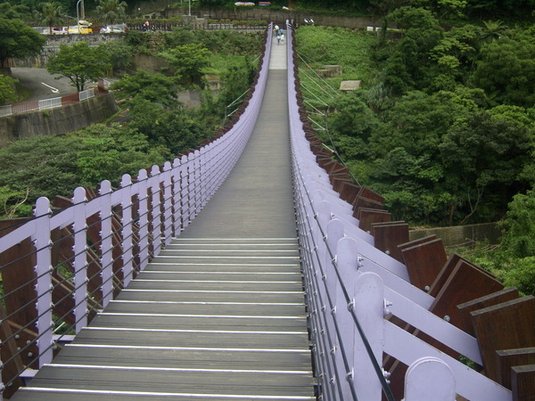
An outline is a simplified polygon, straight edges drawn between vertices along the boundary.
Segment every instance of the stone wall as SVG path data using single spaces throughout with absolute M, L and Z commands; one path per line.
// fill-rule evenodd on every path
M 0 118 L 0 147 L 14 140 L 40 135 L 50 135 L 63 134 L 83 128 L 95 123 L 103 121 L 116 113 L 118 109 L 112 94 L 106 94 L 91 98 L 86 101 L 53 109 L 32 112 Z

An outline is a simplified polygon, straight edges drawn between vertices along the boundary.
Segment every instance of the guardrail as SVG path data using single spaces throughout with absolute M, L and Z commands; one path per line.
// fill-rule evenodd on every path
M 64 96 L 46 99 L 28 101 L 4 106 L 0 106 L 0 117 L 3 117 L 35 111 L 44 110 L 62 107 L 66 105 L 81 102 L 96 96 L 99 92 L 97 88 L 93 88 L 76 93 Z
M 299 237 L 310 321 L 316 372 L 319 383 L 319 392 L 324 400 L 351 400 L 380 401 L 383 396 L 390 401 L 395 400 L 388 381 L 389 375 L 383 367 L 383 357 L 391 357 L 409 366 L 405 379 L 404 401 L 428 400 L 453 401 L 458 394 L 470 400 L 503 401 L 512 399 L 511 391 L 436 348 L 435 343 L 441 343 L 479 365 L 483 364 L 477 340 L 428 310 L 435 300 L 433 296 L 410 284 L 406 266 L 386 253 L 374 247 L 374 237 L 359 228 L 359 222 L 353 215 L 352 205 L 341 199 L 340 194 L 333 190 L 329 176 L 318 164 L 305 133 L 299 109 L 297 72 L 292 44 L 293 34 L 290 26 L 288 32 L 288 87 L 294 193 Z M 428 343 L 415 335 L 419 331 L 433 338 L 433 342 Z M 403 330 L 404 325 L 411 325 L 417 332 Z
M 19 223 L 13 222 L 8 226 L 0 224 L 0 273 L 2 277 L 0 312 L 0 325 L 2 380 L 5 386 L 4 395 L 9 396 L 22 384 L 22 380 L 50 361 L 61 346 L 61 342 L 74 336 L 90 321 L 97 311 L 105 307 L 170 241 L 189 225 L 224 181 L 239 158 L 255 126 L 266 85 L 271 45 L 271 40 L 267 40 L 265 53 L 256 86 L 243 113 L 228 132 L 206 145 L 170 162 L 166 162 L 163 167 L 153 166 L 149 171 L 141 170 L 135 179 L 127 174 L 122 177 L 119 188 L 114 190 L 109 180 L 102 181 L 98 193 L 79 187 L 74 190 L 73 198 L 57 198 L 52 202 L 43 196 L 37 200 L 33 219 Z M 62 207 L 59 212 L 52 212 L 53 207 Z

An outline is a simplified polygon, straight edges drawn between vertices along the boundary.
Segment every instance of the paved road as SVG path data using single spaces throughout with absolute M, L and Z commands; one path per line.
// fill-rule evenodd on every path
M 66 95 L 70 93 L 76 92 L 76 88 L 71 85 L 69 80 L 66 78 L 55 79 L 54 75 L 49 74 L 46 69 L 40 68 L 29 68 L 13 67 L 11 69 L 13 77 L 19 80 L 21 85 L 31 91 L 32 95 L 28 100 L 33 99 L 31 100 L 39 99 L 37 100 L 52 98 Z M 59 92 L 55 93 L 49 88 L 42 84 L 42 82 L 59 90 Z

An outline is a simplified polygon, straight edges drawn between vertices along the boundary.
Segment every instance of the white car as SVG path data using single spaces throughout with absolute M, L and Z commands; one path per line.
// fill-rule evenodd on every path
M 127 30 L 127 25 L 124 23 L 120 24 L 109 25 L 105 26 L 100 29 L 100 33 L 125 33 Z
M 54 35 L 66 35 L 70 32 L 68 32 L 68 27 L 53 27 L 51 31 L 51 34 Z

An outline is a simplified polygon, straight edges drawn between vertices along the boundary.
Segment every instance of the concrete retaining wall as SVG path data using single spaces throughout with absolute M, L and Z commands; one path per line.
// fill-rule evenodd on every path
M 501 235 L 501 233 L 496 223 L 485 223 L 483 224 L 478 224 L 424 229 L 417 229 L 411 230 L 409 234 L 410 240 L 413 240 L 434 234 L 443 240 L 445 247 L 452 247 L 471 243 L 475 241 L 486 241 L 492 244 L 498 243 Z
M 54 135 L 63 134 L 74 131 L 104 120 L 116 113 L 118 109 L 112 94 L 105 94 L 87 100 L 83 102 L 65 106 L 60 108 L 33 112 L 5 117 L 0 119 L 0 147 L 5 145 L 14 140 L 39 135 Z

